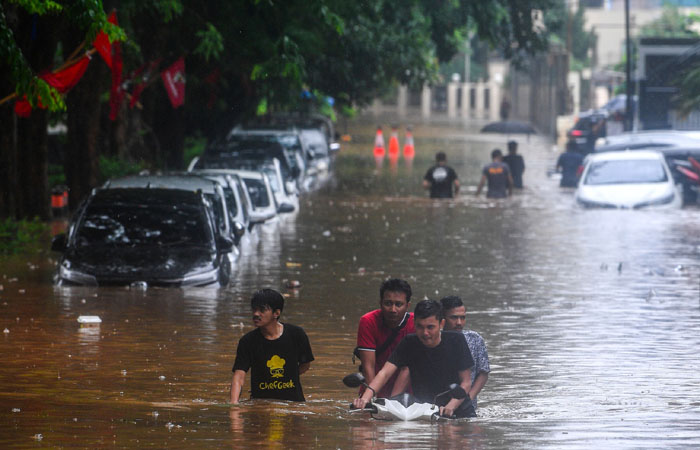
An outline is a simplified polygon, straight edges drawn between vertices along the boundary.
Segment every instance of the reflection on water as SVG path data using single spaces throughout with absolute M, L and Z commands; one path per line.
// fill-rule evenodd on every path
M 525 188 L 511 199 L 495 201 L 472 196 L 491 148 L 505 147 L 506 137 L 470 135 L 458 127 L 415 127 L 417 156 L 411 167 L 402 159 L 376 167 L 372 152 L 373 126 L 354 125 L 354 143 L 340 151 L 334 184 L 301 200 L 300 212 L 260 229 L 243 242 L 233 284 L 225 289 L 54 288 L 50 282 L 54 262 L 46 258 L 6 258 L 0 262 L 0 330 L 0 353 L 3 357 L 0 444 L 26 447 L 38 443 L 31 436 L 42 434 L 41 446 L 132 446 L 301 448 L 656 448 L 700 445 L 700 380 L 696 350 L 700 345 L 700 239 L 697 207 L 676 211 L 585 211 L 574 208 L 572 192 L 558 189 L 558 181 L 545 176 L 557 156 L 543 139 L 520 140 L 520 151 L 526 159 Z M 388 276 L 406 277 L 413 286 L 416 300 L 457 293 L 467 301 L 468 324 L 487 340 L 492 369 L 487 386 L 480 395 L 479 418 L 465 422 L 441 424 L 377 422 L 346 412 L 354 391 L 343 386 L 340 378 L 356 369 L 350 360 L 359 316 L 377 306 L 379 282 Z M 302 377 L 307 404 L 255 401 L 233 409 L 226 404 L 237 340 L 251 328 L 248 304 L 250 293 L 263 286 L 278 288 L 288 295 L 283 320 L 305 327 L 317 359 Z M 465 188 L 455 201 L 430 201 L 419 183 L 437 151 L 445 151 Z M 80 328 L 76 320 L 79 315 L 100 315 L 103 324 L 93 329 Z M 301 289 L 286 289 L 284 280 L 299 281 Z

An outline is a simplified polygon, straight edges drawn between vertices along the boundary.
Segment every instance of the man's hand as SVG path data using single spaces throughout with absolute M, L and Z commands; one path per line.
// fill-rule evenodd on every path
M 353 402 L 353 406 L 357 409 L 363 409 L 366 407 L 365 406 L 370 402 L 362 397 L 358 397 L 360 398 L 356 398 Z
M 447 417 L 452 417 L 454 414 L 454 410 L 450 407 L 446 405 L 447 406 L 444 406 L 440 407 L 440 416 Z

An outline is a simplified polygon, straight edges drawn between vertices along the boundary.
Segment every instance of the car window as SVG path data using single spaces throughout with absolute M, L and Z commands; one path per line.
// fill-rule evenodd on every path
M 270 180 L 271 189 L 275 192 L 279 192 L 281 191 L 281 187 L 278 182 L 277 174 L 276 170 L 272 167 L 267 166 L 263 170 L 268 176 Z
M 252 202 L 256 207 L 270 207 L 270 202 L 264 182 L 261 180 L 250 178 L 246 178 L 245 181 L 248 192 Z
M 228 188 L 224 188 L 224 192 L 227 208 L 229 212 L 230 217 L 235 218 L 238 213 L 238 208 L 234 192 L 230 187 L 226 187 Z
M 644 183 L 659 183 L 668 181 L 667 175 L 663 165 L 660 161 L 654 160 L 616 160 L 614 161 L 600 161 L 591 163 L 590 167 L 585 177 L 584 184 L 589 185 L 623 184 Z
M 226 229 L 226 225 L 223 206 L 219 196 L 215 194 L 205 194 L 205 197 L 212 203 L 214 214 L 215 219 L 218 230 L 223 231 Z
M 92 205 L 88 207 L 77 231 L 75 241 L 77 246 L 106 245 L 124 246 L 141 245 L 172 245 L 176 244 L 209 245 L 211 235 L 205 221 L 203 210 L 189 205 L 118 204 L 120 205 Z

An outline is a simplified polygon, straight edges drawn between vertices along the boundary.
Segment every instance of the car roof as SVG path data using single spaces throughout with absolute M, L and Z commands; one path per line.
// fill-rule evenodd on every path
M 233 169 L 233 172 L 240 176 L 240 177 L 247 178 L 264 179 L 264 175 L 261 172 L 255 171 L 237 169 Z
M 660 152 L 648 150 L 635 150 L 633 151 L 615 151 L 603 152 L 589 155 L 587 159 L 591 162 L 619 160 L 664 160 L 663 156 Z
M 104 184 L 104 188 L 159 188 L 174 189 L 194 191 L 200 190 L 206 194 L 216 194 L 219 184 L 215 181 L 195 175 L 188 174 L 186 175 L 143 175 L 129 176 L 111 180 Z
M 131 203 L 148 204 L 154 203 L 160 205 L 171 202 L 179 205 L 188 203 L 194 206 L 202 205 L 202 198 L 200 194 L 192 191 L 171 189 L 169 188 L 96 188 L 93 193 L 90 203 L 100 205 L 104 204 L 111 205 L 123 202 Z
M 638 132 L 628 132 L 617 135 L 607 136 L 601 145 L 597 145 L 595 151 L 606 151 L 606 147 L 618 147 L 624 145 L 632 145 L 637 146 L 649 143 L 649 147 L 656 146 L 672 146 L 685 145 L 690 146 L 694 144 L 700 145 L 700 132 L 694 131 L 662 130 L 647 130 Z

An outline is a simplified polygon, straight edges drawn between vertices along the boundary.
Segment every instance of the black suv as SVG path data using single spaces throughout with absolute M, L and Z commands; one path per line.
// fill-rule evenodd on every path
M 606 126 L 608 115 L 606 111 L 590 111 L 583 113 L 579 116 L 572 129 L 567 132 L 567 142 L 566 146 L 567 150 L 573 150 L 583 154 L 587 154 L 592 152 L 594 148 L 596 139 L 606 137 Z
M 129 285 L 135 283 L 141 286 L 184 286 L 225 285 L 230 281 L 231 268 L 227 255 L 232 249 L 232 241 L 217 232 L 211 206 L 201 192 L 170 189 L 130 188 L 95 189 L 75 214 L 68 233 L 55 236 L 51 250 L 63 252 L 55 282 L 61 285 Z

